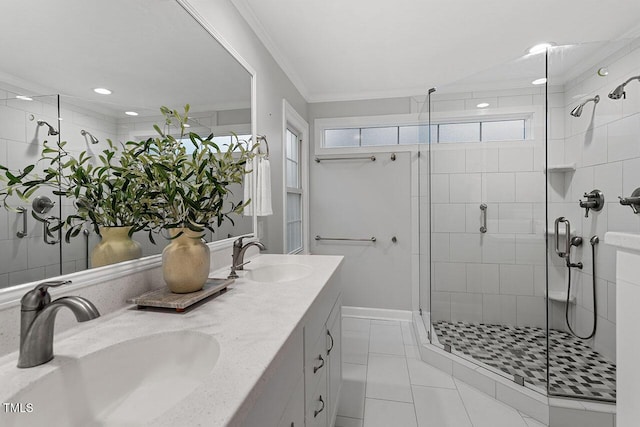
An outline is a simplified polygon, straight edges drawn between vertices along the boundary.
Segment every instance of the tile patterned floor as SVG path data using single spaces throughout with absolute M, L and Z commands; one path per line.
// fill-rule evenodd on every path
M 521 375 L 529 384 L 546 389 L 546 338 L 544 329 L 531 327 L 523 327 L 455 322 L 438 321 L 433 323 L 433 327 L 441 344 L 450 344 L 454 349 L 479 361 L 513 375 Z M 551 329 L 549 338 L 550 352 L 550 391 L 555 394 L 609 400 L 615 400 L 616 396 L 615 382 L 616 366 L 588 346 L 581 340 L 565 332 Z
M 335 427 L 544 427 L 541 423 L 494 399 L 420 360 L 415 336 L 410 322 L 386 321 L 347 317 L 343 317 L 343 382 Z

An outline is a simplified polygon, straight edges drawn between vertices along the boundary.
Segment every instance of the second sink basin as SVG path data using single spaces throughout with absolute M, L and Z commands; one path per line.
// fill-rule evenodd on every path
M 246 268 L 247 273 L 245 277 L 255 282 L 272 283 L 293 281 L 302 279 L 311 275 L 313 269 L 307 265 L 290 263 L 288 264 L 262 265 L 251 266 Z
M 2 414 L 7 426 L 36 426 L 53 425 L 76 426 L 137 426 L 147 424 L 184 399 L 202 382 L 202 378 L 211 372 L 220 354 L 219 344 L 213 337 L 189 330 L 152 335 L 120 343 L 80 358 L 57 356 L 61 365 L 55 370 L 13 396 L 11 402 L 30 402 L 33 406 L 33 412 L 26 414 Z

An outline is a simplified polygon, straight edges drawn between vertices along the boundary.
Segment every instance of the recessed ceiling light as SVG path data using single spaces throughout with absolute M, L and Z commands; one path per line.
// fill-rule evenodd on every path
M 485 108 L 489 106 L 491 104 L 485 102 L 477 104 L 477 108 Z
M 22 100 L 28 101 L 32 101 L 33 99 L 30 97 L 22 95 L 17 95 L 16 98 Z
M 138 113 L 134 111 L 126 111 L 125 114 L 131 116 L 138 116 Z
M 544 42 L 535 45 L 528 49 L 528 53 L 533 55 L 546 52 L 547 49 L 551 47 L 555 46 L 555 43 L 548 42 Z
M 540 78 L 530 82 L 534 85 L 541 85 L 546 83 L 547 81 L 547 79 L 545 78 Z
M 108 89 L 104 88 L 96 88 L 92 89 L 97 93 L 103 95 L 108 95 L 112 94 L 112 91 Z

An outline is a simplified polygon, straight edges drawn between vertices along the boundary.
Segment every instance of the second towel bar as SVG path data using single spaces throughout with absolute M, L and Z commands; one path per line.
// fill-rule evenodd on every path
M 320 163 L 322 161 L 346 160 L 366 160 L 375 161 L 376 157 L 372 155 L 373 156 L 359 157 L 328 157 L 324 158 L 316 157 L 315 160 L 316 163 Z
M 327 237 L 322 237 L 316 234 L 315 239 L 316 241 L 323 240 L 327 240 L 348 241 L 359 241 L 376 242 L 376 237 L 366 238 L 347 238 Z

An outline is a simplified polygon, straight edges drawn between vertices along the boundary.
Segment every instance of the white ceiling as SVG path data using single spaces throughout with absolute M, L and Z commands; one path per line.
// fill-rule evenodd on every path
M 231 0 L 249 23 L 308 102 L 374 98 L 423 94 L 428 87 L 444 85 L 515 60 L 523 56 L 527 48 L 542 41 L 552 41 L 560 45 L 612 40 L 625 36 L 640 22 L 640 1 L 632 0 L 392 0 Z

